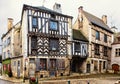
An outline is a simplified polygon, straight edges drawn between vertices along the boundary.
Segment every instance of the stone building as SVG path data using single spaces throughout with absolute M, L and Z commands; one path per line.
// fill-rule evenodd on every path
M 114 33 L 114 37 L 112 45 L 111 58 L 111 69 L 115 70 L 116 68 L 117 71 L 120 70 L 120 59 L 119 61 L 120 57 L 120 32 L 117 32 L 117 28 L 116 27 L 112 27 L 112 29 Z
M 110 65 L 110 63 L 111 53 L 110 55 L 111 49 L 112 37 L 113 33 L 109 27 L 108 28 L 107 21 L 107 16 L 105 15 L 102 16 L 102 19 L 99 18 L 83 10 L 83 7 L 82 6 L 78 8 L 78 16 L 75 23 L 74 22 L 73 28 L 76 29 L 80 30 L 84 35 L 87 39 L 89 43 L 89 47 L 88 49 L 89 55 L 84 65 L 84 68 L 83 73 L 101 73 L 106 71 Z
M 20 52 L 20 47 L 19 49 L 18 51 L 19 43 L 15 41 L 21 41 L 19 40 L 15 37 L 20 35 L 16 35 L 16 32 L 19 33 L 17 32 L 20 28 L 20 22 L 19 22 L 15 25 L 13 27 L 13 19 L 12 18 L 8 18 L 8 28 L 7 33 L 3 34 L 2 39 L 2 59 L 3 69 L 3 73 L 5 73 L 5 74 L 10 72 L 13 68 L 12 66 L 13 62 L 12 64 L 12 59 L 17 56 L 18 56 L 16 53 L 16 51 Z

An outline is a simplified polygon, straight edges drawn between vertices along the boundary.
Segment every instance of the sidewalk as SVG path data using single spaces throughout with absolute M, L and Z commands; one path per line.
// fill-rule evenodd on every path
M 23 79 L 20 78 L 18 79 L 14 77 L 9 77 L 2 75 L 1 77 L 0 75 L 0 79 L 8 81 L 15 83 L 26 84 L 29 84 L 29 81 L 27 80 L 26 79 L 24 83 L 23 83 Z

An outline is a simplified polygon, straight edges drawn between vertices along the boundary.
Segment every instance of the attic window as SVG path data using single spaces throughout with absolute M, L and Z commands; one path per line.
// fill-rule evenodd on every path
M 51 18 L 55 19 L 55 14 L 51 14 Z

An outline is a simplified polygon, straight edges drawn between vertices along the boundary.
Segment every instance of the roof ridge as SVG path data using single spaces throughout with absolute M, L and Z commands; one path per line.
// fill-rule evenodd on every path
M 103 22 L 103 20 L 96 16 L 83 10 L 83 13 L 89 22 L 97 26 L 98 26 L 103 29 L 109 31 L 107 32 L 113 33 L 109 26 Z
M 97 18 L 103 22 L 105 24 L 103 21 L 103 20 L 96 16 L 88 12 L 83 10 L 83 12 L 85 12 Z

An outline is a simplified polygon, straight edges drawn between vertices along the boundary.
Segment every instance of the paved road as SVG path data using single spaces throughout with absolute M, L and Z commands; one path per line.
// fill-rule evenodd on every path
M 9 81 L 1 79 L 0 80 L 0 84 L 23 84 L 21 83 L 16 83 Z

